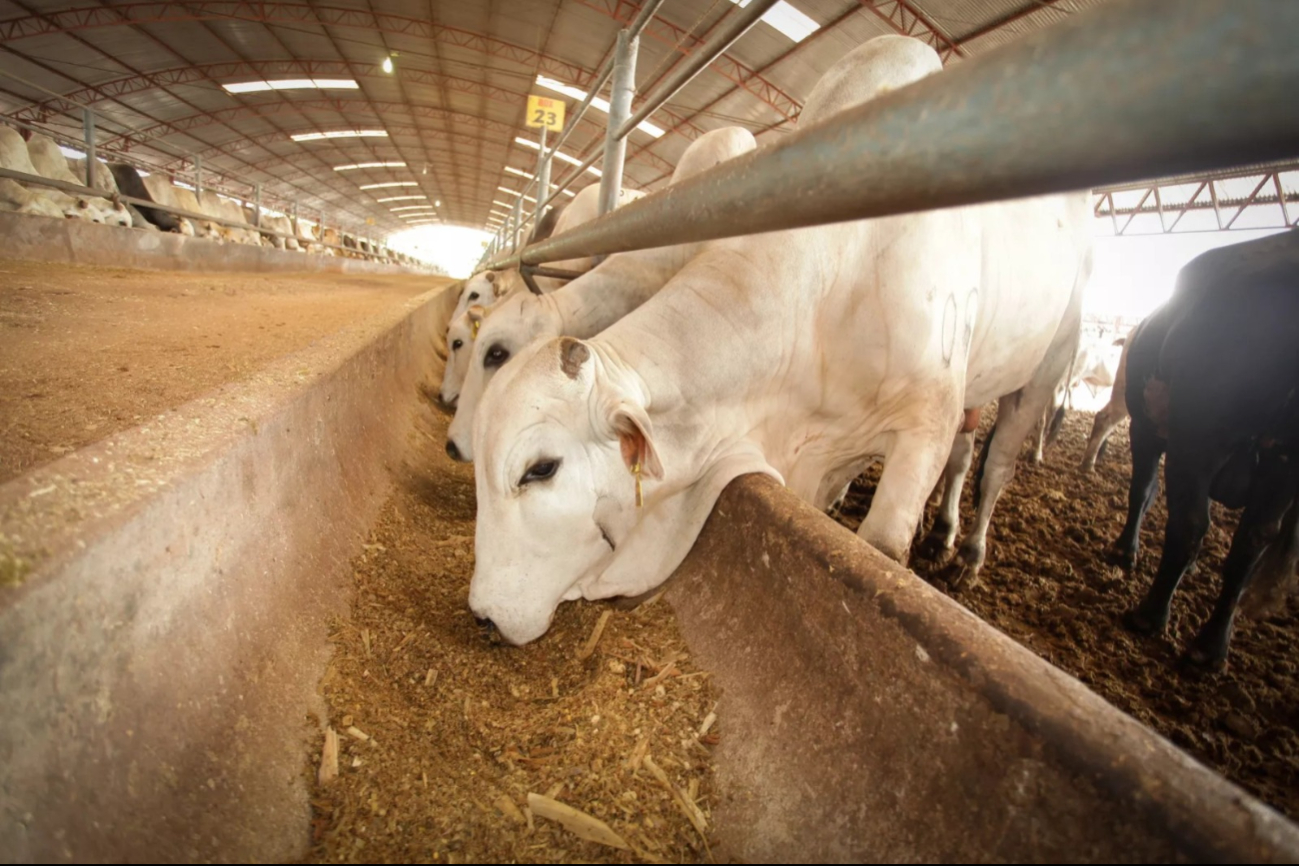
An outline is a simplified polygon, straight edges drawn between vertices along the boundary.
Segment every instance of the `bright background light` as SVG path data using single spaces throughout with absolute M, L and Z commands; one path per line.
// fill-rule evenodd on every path
M 1108 318 L 1119 316 L 1134 323 L 1146 316 L 1171 296 L 1179 270 L 1196 256 L 1210 249 L 1241 243 L 1278 233 L 1284 229 L 1254 231 L 1202 232 L 1181 234 L 1095 238 L 1094 269 L 1084 302 L 1084 314 Z
M 412 255 L 441 268 L 450 276 L 460 279 L 470 276 L 491 237 L 488 232 L 459 226 L 427 225 L 395 233 L 389 237 L 389 245 L 392 249 Z

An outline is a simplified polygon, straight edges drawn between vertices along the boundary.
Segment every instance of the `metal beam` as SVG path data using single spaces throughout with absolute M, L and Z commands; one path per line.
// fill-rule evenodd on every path
M 611 253 L 1134 182 L 1158 173 L 1207 173 L 1238 165 L 1299 157 L 1299 113 L 1287 110 L 1299 88 L 1299 52 L 1294 52 L 1291 34 L 1299 30 L 1299 4 L 1277 4 L 1264 0 L 1143 0 L 1108 4 L 986 54 L 838 114 L 760 150 L 733 160 L 490 265 L 495 268 Z M 1153 39 L 1160 43 L 1159 53 L 1147 50 Z
M 1166 179 L 1151 183 L 1111 188 L 1098 192 L 1094 214 L 1099 218 L 1111 218 L 1116 236 L 1127 236 L 1139 215 L 1159 215 L 1162 233 L 1173 234 L 1187 213 L 1209 211 L 1214 213 L 1217 227 L 1211 231 L 1240 231 L 1237 222 L 1247 209 L 1276 205 L 1281 219 L 1272 219 L 1263 225 L 1253 224 L 1243 227 L 1248 230 L 1264 228 L 1285 228 L 1291 226 L 1289 204 L 1299 204 L 1299 192 L 1285 193 L 1280 175 L 1291 172 L 1299 173 L 1298 165 L 1262 172 L 1243 173 L 1235 171 L 1194 178 Z M 1217 185 L 1224 181 L 1246 179 L 1253 183 L 1253 191 L 1248 195 L 1228 198 L 1221 195 Z M 1142 193 L 1135 205 L 1117 206 L 1113 200 L 1114 193 Z M 1187 197 L 1180 189 L 1195 183 L 1195 190 Z M 1155 202 L 1153 208 L 1147 204 L 1153 198 Z M 1201 196 L 1207 191 L 1209 195 L 1202 201 Z M 1274 192 L 1263 192 L 1269 186 Z M 1126 217 L 1121 226 L 1117 220 Z M 1204 231 L 1199 229 L 1192 229 L 1187 232 Z M 1164 217 L 1172 215 L 1169 223 Z
M 944 64 L 954 55 L 964 58 L 969 55 L 929 17 L 908 0 L 861 0 L 862 6 L 888 25 L 899 34 L 919 39 L 927 43 L 937 51 Z
M 1031 0 L 1019 8 L 997 18 L 990 22 L 960 36 L 954 40 L 954 45 L 960 47 L 972 41 L 1002 29 L 1011 24 L 1035 13 L 1049 9 L 1060 0 Z

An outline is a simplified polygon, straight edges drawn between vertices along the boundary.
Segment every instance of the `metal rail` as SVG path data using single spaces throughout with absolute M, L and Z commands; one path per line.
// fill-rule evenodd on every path
M 1085 189 L 1180 173 L 1205 172 L 1299 156 L 1299 112 L 1292 110 L 1299 87 L 1299 57 L 1291 35 L 1299 30 L 1299 4 L 1252 0 L 1129 0 L 1099 7 L 833 117 L 569 231 L 487 264 L 492 269 L 1007 199 Z
M 669 74 L 646 98 L 646 102 L 617 129 L 617 138 L 623 139 L 643 121 L 670 99 L 683 87 L 757 23 L 764 14 L 780 0 L 753 0 L 729 19 L 723 21 L 721 26 L 708 42 L 689 55 L 681 66 Z
M 686 58 L 686 62 L 662 81 L 633 115 L 630 111 L 630 97 L 635 88 L 629 83 L 634 76 L 637 38 L 663 1 L 651 0 L 640 11 L 629 27 L 619 32 L 614 52 L 602 66 L 592 87 L 554 146 L 547 152 L 543 143 L 541 151 L 547 164 L 567 139 L 599 90 L 621 64 L 625 79 L 620 84 L 616 81 L 610 96 L 611 103 L 607 137 L 604 148 L 597 148 L 551 191 L 538 184 L 537 203 L 533 216 L 526 217 L 516 231 L 540 219 L 546 208 L 602 157 L 601 214 L 612 211 L 622 185 L 622 164 L 626 138 L 637 125 L 655 112 L 705 68 L 724 54 L 731 45 L 760 20 L 779 0 L 754 0 L 723 22 L 716 34 Z M 499 240 L 510 229 L 507 221 L 488 250 L 485 259 L 502 246 Z M 535 175 L 524 188 L 524 195 L 538 179 Z

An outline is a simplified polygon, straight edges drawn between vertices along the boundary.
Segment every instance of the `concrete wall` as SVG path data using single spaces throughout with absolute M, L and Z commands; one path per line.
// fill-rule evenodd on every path
M 723 794 L 713 812 L 727 855 L 745 862 L 1178 862 L 1296 862 L 1299 858 L 1299 828 L 1104 701 L 1082 684 L 1015 643 L 764 476 L 746 476 L 729 485 L 668 592 L 699 667 L 712 671 L 720 691 L 721 742 L 717 755 Z
M 408 452 L 413 413 L 427 405 L 419 388 L 436 386 L 440 365 L 434 351 L 458 292 L 416 298 L 383 322 L 325 340 L 260 372 L 249 382 L 224 388 L 0 486 L 0 860 L 8 862 L 280 862 L 303 855 L 309 832 L 304 747 L 324 713 L 316 688 L 331 654 L 326 631 L 331 614 L 345 615 L 350 591 L 348 567 L 390 488 L 389 469 Z
M 167 232 L 110 226 L 69 219 L 58 219 L 0 211 L 0 257 L 95 266 L 189 271 L 270 272 L 316 272 L 394 274 L 433 274 L 430 269 L 384 264 L 362 260 L 318 255 L 243 244 L 228 244 Z

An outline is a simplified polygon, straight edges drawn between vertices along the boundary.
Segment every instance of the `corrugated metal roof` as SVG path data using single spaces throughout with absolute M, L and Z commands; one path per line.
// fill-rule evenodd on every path
M 514 142 L 515 135 L 536 139 L 523 125 L 526 94 L 559 95 L 535 85 L 538 72 L 583 88 L 611 51 L 616 34 L 640 9 L 635 0 L 419 0 L 290 0 L 282 3 L 186 2 L 0 0 L 0 112 L 70 139 L 79 138 L 82 106 L 96 110 L 100 145 L 162 170 L 187 175 L 199 154 L 209 181 L 247 198 L 260 182 L 264 201 L 286 209 L 296 200 L 304 213 L 363 233 L 384 234 L 403 225 L 380 199 L 387 190 L 359 190 L 360 184 L 414 179 L 417 193 L 440 202 L 444 221 L 481 227 L 502 187 L 521 189 L 524 180 L 503 169 L 534 170 L 537 152 Z M 694 135 L 720 126 L 742 124 L 764 140 L 788 131 L 802 101 L 826 68 L 869 37 L 902 31 L 925 37 L 942 50 L 977 55 L 1105 0 L 788 0 L 823 27 L 798 45 L 764 22 L 733 44 L 725 60 L 699 75 L 650 119 L 668 132 L 657 139 L 636 131 L 628 144 L 627 185 L 660 185 Z M 738 7 L 729 0 L 666 0 L 640 41 L 637 83 L 642 95 Z M 232 81 L 303 78 L 355 78 L 359 89 L 230 94 L 219 86 Z M 578 158 L 601 146 L 605 116 L 593 108 L 564 149 Z M 293 142 L 289 135 L 348 128 L 386 128 L 390 137 Z M 334 172 L 339 163 L 404 160 L 407 167 Z M 396 72 L 386 76 L 378 66 L 391 52 Z M 573 169 L 558 163 L 557 179 Z M 595 180 L 587 173 L 573 189 Z

